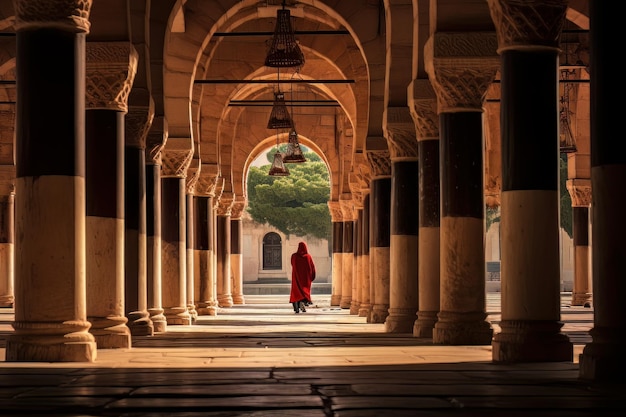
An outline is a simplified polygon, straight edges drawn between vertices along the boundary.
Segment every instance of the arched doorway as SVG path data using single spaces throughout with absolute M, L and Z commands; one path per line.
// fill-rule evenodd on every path
M 269 232 L 264 236 L 263 241 L 263 270 L 282 270 L 282 242 L 281 238 L 277 233 L 273 232 Z

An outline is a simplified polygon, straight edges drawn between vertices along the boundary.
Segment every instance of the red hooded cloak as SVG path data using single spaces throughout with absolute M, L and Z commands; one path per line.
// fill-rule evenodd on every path
M 311 301 L 311 285 L 316 276 L 315 266 L 312 258 L 308 251 L 307 246 L 305 242 L 299 242 L 298 248 L 297 252 L 293 253 L 291 257 L 292 274 L 290 298 L 290 303 L 306 300 L 307 301 Z

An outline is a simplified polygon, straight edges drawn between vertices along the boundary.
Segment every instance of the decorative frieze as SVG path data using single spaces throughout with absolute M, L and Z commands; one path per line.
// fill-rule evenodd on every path
M 498 52 L 508 49 L 518 49 L 532 47 L 540 47 L 554 49 L 559 49 L 559 37 L 566 19 L 566 13 L 569 1 L 565 0 L 487 0 L 491 16 L 496 28 L 499 46 Z
M 128 42 L 88 42 L 86 48 L 86 83 L 85 87 L 86 95 L 85 105 L 87 109 L 106 109 L 126 112 L 128 108 L 128 99 L 137 69 L 138 54 L 134 47 Z
M 590 207 L 592 202 L 591 179 L 570 179 L 566 181 L 566 186 L 571 198 L 572 202 L 572 207 Z
M 438 113 L 447 112 L 470 111 L 482 111 L 483 102 L 488 88 L 492 83 L 500 66 L 500 58 L 497 54 L 497 39 L 494 33 L 481 32 L 455 33 L 440 32 L 433 35 L 425 44 L 424 53 L 426 63 L 425 67 L 438 99 Z
M 88 33 L 90 28 L 89 16 L 92 4 L 92 0 L 67 0 L 63 1 L 55 0 L 14 0 L 13 3 L 16 18 L 15 27 L 17 31 L 34 28 L 45 28 L 50 27 L 75 32 L 83 32 Z
M 390 107 L 385 110 L 383 117 L 383 130 L 388 144 L 391 160 L 417 160 L 417 145 L 415 124 L 412 118 L 408 107 Z

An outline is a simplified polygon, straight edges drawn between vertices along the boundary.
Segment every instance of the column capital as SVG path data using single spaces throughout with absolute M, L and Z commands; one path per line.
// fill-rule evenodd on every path
M 417 141 L 439 139 L 439 120 L 437 112 L 437 97 L 429 79 L 415 79 L 409 88 L 409 109 L 415 124 L 417 135 Z
M 146 137 L 146 158 L 147 162 L 152 162 L 153 165 L 157 165 L 161 164 L 161 159 L 162 157 L 161 152 L 167 141 L 168 135 L 168 130 L 167 121 L 164 116 L 156 116 L 152 121 Z
M 546 49 L 559 50 L 559 37 L 566 19 L 566 14 L 569 0 L 553 0 L 547 1 L 531 0 L 527 1 L 511 0 L 487 0 L 488 5 L 497 33 L 499 46 L 498 53 L 510 49 Z
M 195 194 L 199 196 L 204 196 L 215 197 L 215 193 L 217 184 L 217 179 L 219 175 L 219 166 L 216 164 L 210 164 L 202 163 L 200 170 L 200 174 L 196 186 L 195 190 Z
M 172 177 L 185 178 L 194 153 L 190 138 L 168 138 L 166 145 L 161 151 L 162 157 L 162 177 Z
M 392 160 L 417 160 L 418 156 L 415 124 L 412 118 L 408 107 L 389 107 L 384 111 L 383 118 L 383 131 L 385 135 Z
M 244 209 L 245 209 L 246 203 L 245 199 L 242 197 L 236 197 L 232 205 L 231 210 L 231 219 L 240 220 L 242 217 Z
M 477 32 L 455 33 L 440 32 L 431 36 L 426 43 L 424 48 L 425 66 L 438 100 L 438 112 L 482 111 L 483 103 L 488 88 L 492 83 L 500 66 L 500 58 L 497 54 L 497 41 L 495 33 L 489 32 Z
M 88 33 L 90 29 L 89 17 L 92 4 L 92 0 L 40 0 L 36 1 L 30 0 L 13 0 L 16 19 L 14 24 L 17 31 L 34 28 L 56 28 L 73 32 L 83 32 Z
M 130 105 L 125 116 L 125 145 L 145 150 L 147 137 L 154 117 L 154 103 L 151 97 L 147 105 Z
M 341 207 L 339 201 L 334 200 L 326 202 L 329 208 L 329 209 L 332 221 L 333 222 L 342 222 L 343 220 L 343 215 L 341 209 Z
M 566 182 L 566 186 L 571 198 L 572 202 L 572 207 L 589 207 L 592 201 L 591 180 L 589 179 L 568 179 Z
M 217 203 L 216 214 L 222 216 L 231 216 L 232 212 L 232 208 L 235 202 L 235 197 L 234 193 L 230 192 L 222 192 L 222 193 Z
M 372 179 L 381 178 L 387 178 L 391 177 L 391 165 L 390 154 L 388 150 L 366 150 L 367 159 L 372 173 Z
M 85 87 L 86 95 L 85 105 L 86 109 L 106 109 L 126 112 L 128 108 L 128 99 L 137 70 L 138 60 L 138 54 L 133 45 L 128 42 L 88 42 L 86 46 L 86 83 Z
M 201 172 L 201 164 L 199 159 L 193 158 L 190 163 L 186 173 L 186 193 L 194 195 L 196 194 L 196 189 L 197 185 Z
M 355 206 L 352 193 L 345 193 L 339 196 L 339 202 L 342 214 L 343 221 L 352 221 L 356 220 L 356 213 Z

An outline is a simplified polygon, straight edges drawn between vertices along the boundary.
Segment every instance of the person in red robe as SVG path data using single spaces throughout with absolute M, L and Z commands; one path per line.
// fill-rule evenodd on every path
M 299 242 L 297 252 L 293 253 L 291 257 L 292 275 L 291 283 L 290 300 L 295 313 L 306 312 L 305 305 L 311 302 L 311 285 L 316 276 L 316 269 L 312 258 L 308 251 L 307 246 L 305 242 Z

